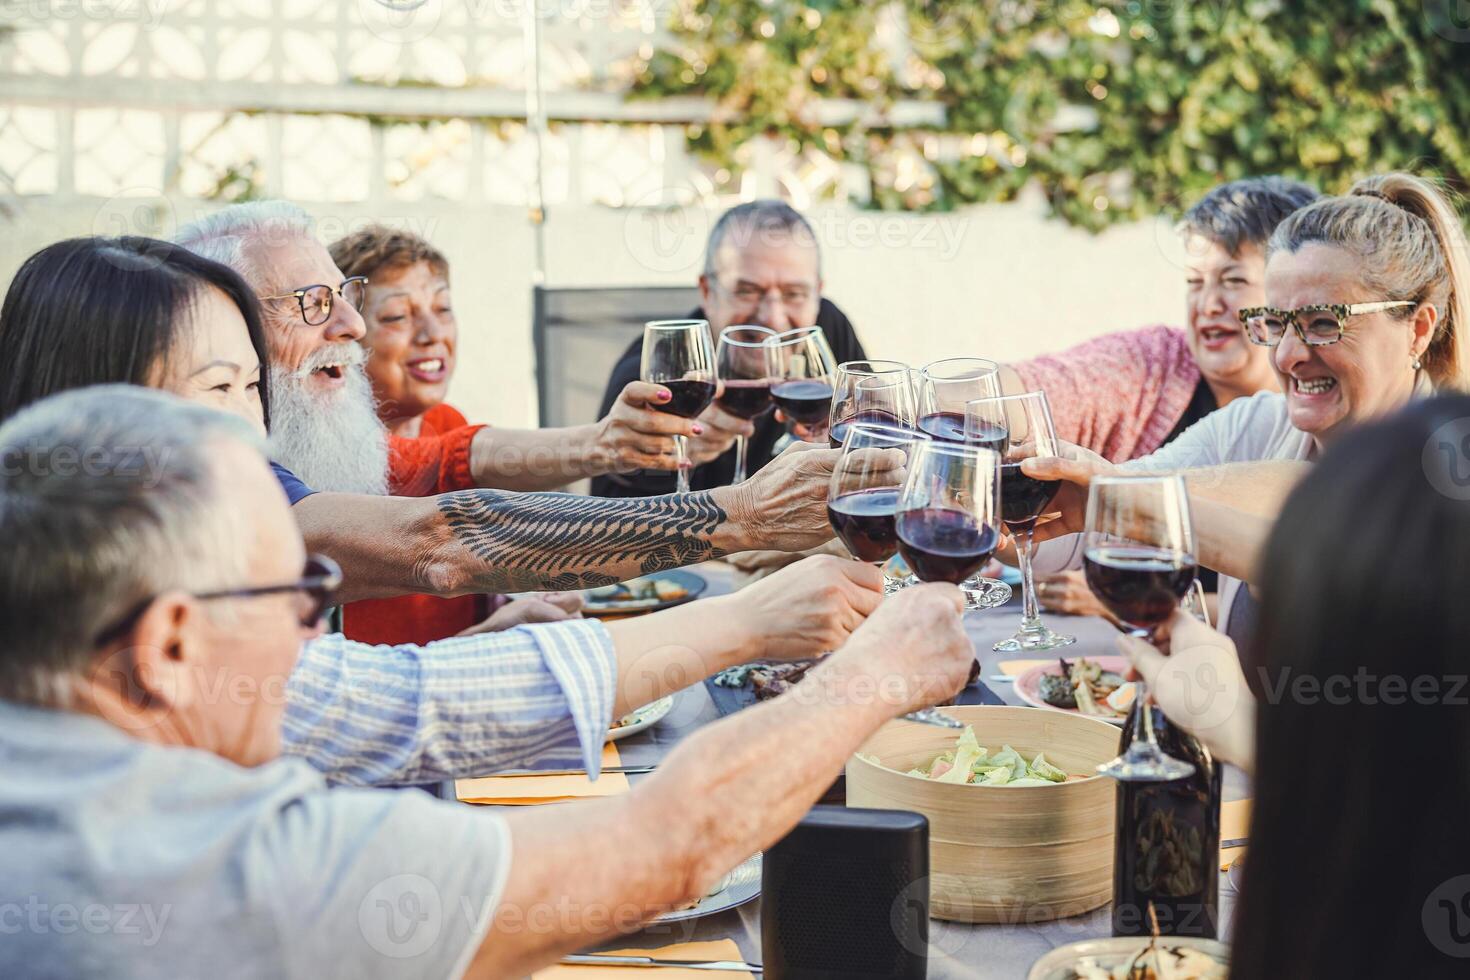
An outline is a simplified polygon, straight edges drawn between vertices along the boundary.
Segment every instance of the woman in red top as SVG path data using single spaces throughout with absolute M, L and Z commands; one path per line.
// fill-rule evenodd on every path
M 369 282 L 362 312 L 368 330 L 363 341 L 369 353 L 366 369 L 371 381 L 379 415 L 391 434 L 389 492 L 399 495 L 418 496 L 474 484 L 456 470 L 467 470 L 470 439 L 481 426 L 471 426 L 460 412 L 445 401 L 455 365 L 457 328 L 450 300 L 447 259 L 427 242 L 413 234 L 373 225 L 335 242 L 329 251 L 344 276 L 366 276 Z M 417 595 L 353 602 L 344 607 L 344 632 L 352 639 L 370 643 L 424 643 L 465 632 L 503 629 L 523 623 L 553 621 L 578 615 L 582 601 L 577 593 L 549 593 L 507 603 L 501 596 L 471 595 L 449 598 Z M 431 455 L 442 456 L 438 465 L 426 465 Z

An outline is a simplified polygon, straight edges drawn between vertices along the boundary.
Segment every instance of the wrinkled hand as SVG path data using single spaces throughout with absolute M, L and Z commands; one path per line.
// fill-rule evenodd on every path
M 748 550 L 800 551 L 818 546 L 833 538 L 826 508 L 830 479 L 841 452 L 805 444 L 796 444 L 789 447 L 744 483 L 730 488 L 730 516 L 743 529 Z
M 1037 576 L 1035 588 L 1038 601 L 1043 608 L 1049 611 L 1080 616 L 1093 615 L 1112 620 L 1111 614 L 1088 588 L 1082 570 L 1068 570 L 1049 575 Z
M 975 659 L 974 650 L 962 626 L 964 594 L 955 586 L 944 583 L 929 583 L 910 587 L 890 597 L 855 631 L 845 647 L 833 656 L 834 665 L 875 681 L 876 694 L 891 717 L 939 703 L 956 695 L 963 688 Z M 855 685 L 851 696 L 858 697 Z
M 584 599 L 579 592 L 553 592 L 524 595 L 504 605 L 480 623 L 457 634 L 462 636 L 501 631 L 522 625 L 557 622 L 580 617 Z
M 1039 542 L 1063 535 L 1082 532 L 1085 527 L 1086 502 L 1091 480 L 1096 476 L 1113 474 L 1117 468 L 1102 457 L 1082 447 L 1059 441 L 1057 457 L 1035 457 L 1022 461 L 1021 468 L 1024 473 L 1038 479 L 1063 481 L 1047 512 L 1035 528 L 1035 540 Z
M 670 393 L 663 385 L 634 380 L 625 387 L 607 415 L 597 423 L 593 452 L 599 459 L 600 468 L 608 472 L 626 472 L 643 469 L 677 470 L 677 459 L 673 435 L 680 434 L 696 439 L 704 429 L 698 422 L 660 411 L 653 406 L 669 402 Z
M 703 433 L 692 438 L 688 445 L 688 452 L 692 465 L 697 466 L 715 459 L 724 454 L 733 444 L 737 436 L 751 437 L 755 430 L 753 423 L 725 411 L 713 402 L 698 418 L 698 424 L 703 428 Z
M 1166 625 L 1171 653 L 1167 656 L 1143 639 L 1120 635 L 1117 646 L 1147 683 L 1151 698 L 1160 706 L 1171 722 L 1200 738 L 1218 756 L 1244 768 L 1252 768 L 1254 752 L 1255 700 L 1247 685 L 1234 644 L 1228 637 L 1178 610 Z
M 883 575 L 870 565 L 828 556 L 812 556 L 790 565 L 734 594 L 739 616 L 755 630 L 760 651 L 753 656 L 781 660 L 812 658 L 839 648 L 883 600 Z

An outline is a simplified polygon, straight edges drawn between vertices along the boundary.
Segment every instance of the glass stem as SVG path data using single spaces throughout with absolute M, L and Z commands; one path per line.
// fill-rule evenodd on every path
M 1017 541 L 1017 551 L 1018 563 L 1022 577 L 1023 607 L 1022 630 L 1033 630 L 1040 626 L 1039 608 L 1036 596 L 1031 559 L 1035 527 L 1024 532 L 1024 541 Z
M 676 474 L 676 489 L 678 493 L 690 493 L 689 472 L 689 462 L 686 437 L 677 433 L 674 437 L 675 442 L 677 467 Z
M 734 475 L 732 482 L 736 484 L 744 482 L 747 478 L 747 439 L 742 435 L 738 435 L 735 441 L 736 455 Z
M 1153 723 L 1152 706 L 1148 698 L 1147 684 L 1140 678 L 1136 683 L 1136 697 L 1140 699 L 1141 711 L 1140 721 L 1144 728 L 1144 741 L 1162 754 L 1162 750 L 1157 741 Z

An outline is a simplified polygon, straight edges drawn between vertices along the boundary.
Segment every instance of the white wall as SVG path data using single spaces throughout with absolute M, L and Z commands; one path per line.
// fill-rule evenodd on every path
M 975 207 L 948 215 L 900 215 L 829 207 L 810 213 L 823 244 L 826 293 L 852 317 L 870 354 L 919 364 L 943 356 L 974 355 L 1010 360 L 1061 348 L 1106 331 L 1181 319 L 1183 292 L 1177 245 L 1167 222 L 1138 223 L 1094 236 L 1041 216 L 1032 204 Z M 534 265 L 534 235 L 523 208 L 390 204 L 397 213 L 372 212 L 367 204 L 309 206 L 326 241 L 373 219 L 409 228 L 431 239 L 451 259 L 462 354 L 452 397 L 471 419 L 506 425 L 534 425 L 535 403 L 530 294 Z M 704 236 L 717 213 L 696 208 L 671 211 L 584 207 L 551 210 L 545 230 L 549 286 L 691 284 L 699 273 Z M 0 210 L 0 281 L 8 282 L 22 259 L 47 243 L 81 234 L 166 233 L 215 205 L 181 199 L 97 200 L 11 199 L 8 214 Z

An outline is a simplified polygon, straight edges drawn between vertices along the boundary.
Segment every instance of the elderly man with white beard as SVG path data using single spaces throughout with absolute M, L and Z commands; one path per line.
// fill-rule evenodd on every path
M 304 212 L 287 202 L 261 202 L 229 207 L 181 229 L 178 242 L 241 273 L 263 301 L 269 332 L 273 395 L 273 448 L 279 476 L 310 548 L 332 556 L 345 570 L 344 600 L 412 593 L 443 595 L 540 589 L 564 590 L 603 584 L 749 549 L 804 550 L 831 538 L 824 502 L 836 452 L 823 449 L 795 449 L 743 485 L 698 493 L 627 500 L 598 500 L 563 494 L 506 491 L 556 485 L 596 472 L 673 458 L 673 433 L 693 434 L 693 423 L 650 409 L 662 386 L 634 383 L 600 426 L 614 435 L 593 447 L 561 430 L 507 437 L 518 447 L 510 466 L 495 443 L 502 430 L 458 430 L 431 444 L 431 456 L 412 460 L 404 483 L 451 491 L 417 498 L 387 496 L 390 440 L 374 413 L 360 345 L 365 325 L 351 301 L 355 286 L 343 280 Z

